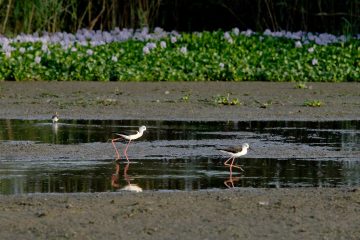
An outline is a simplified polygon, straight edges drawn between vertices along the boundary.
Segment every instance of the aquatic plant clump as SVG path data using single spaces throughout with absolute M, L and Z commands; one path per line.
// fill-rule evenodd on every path
M 152 33 L 146 28 L 134 30 L 117 28 L 111 31 L 93 31 L 82 29 L 75 33 L 47 33 L 21 34 L 12 38 L 0 36 L 0 80 L 83 80 L 106 81 L 192 81 L 215 80 L 238 81 L 250 80 L 277 81 L 360 81 L 360 35 L 352 36 L 336 36 L 329 34 L 321 34 L 302 32 L 272 32 L 268 30 L 260 33 L 249 30 L 241 31 L 236 28 L 230 31 L 179 33 L 175 31 L 167 32 L 160 28 L 156 28 Z

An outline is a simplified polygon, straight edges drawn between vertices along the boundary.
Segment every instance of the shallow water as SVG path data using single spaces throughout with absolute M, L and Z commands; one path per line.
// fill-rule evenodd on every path
M 45 121 L 17 120 L 0 120 L 0 144 L 21 142 L 26 141 L 63 145 L 70 144 L 97 143 L 112 144 L 107 141 L 113 136 L 113 132 L 121 132 L 131 129 L 137 130 L 137 126 L 147 125 L 147 132 L 135 147 L 147 149 L 145 154 L 133 155 L 128 166 L 122 160 L 119 165 L 109 158 L 98 159 L 71 159 L 63 158 L 55 159 L 43 157 L 29 161 L 0 157 L 0 194 L 9 194 L 44 192 L 93 192 L 118 191 L 127 186 L 138 186 L 137 190 L 182 190 L 219 189 L 237 187 L 315 187 L 360 186 L 360 160 L 358 154 L 360 150 L 360 121 L 313 122 L 256 121 L 248 122 L 183 122 L 153 121 L 86 121 L 64 120 L 55 125 Z M 255 148 L 247 155 L 239 159 L 238 163 L 244 168 L 245 173 L 234 169 L 232 176 L 223 163 L 227 156 L 219 154 L 216 148 L 238 144 L 245 141 Z M 305 151 L 309 154 L 299 154 Z M 290 151 L 286 150 L 289 145 Z

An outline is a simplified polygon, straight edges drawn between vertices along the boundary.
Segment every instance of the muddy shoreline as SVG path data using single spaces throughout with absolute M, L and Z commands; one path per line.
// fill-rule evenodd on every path
M 359 239 L 360 235 L 358 224 L 360 220 L 360 187 L 350 188 L 323 188 L 249 189 L 237 188 L 218 191 L 173 192 L 147 191 L 140 193 L 117 192 L 113 193 L 38 194 L 0 196 L 0 239 L 183 239 Z M 97 119 L 118 120 L 122 119 L 153 120 L 221 121 L 272 120 L 296 120 L 317 121 L 340 120 L 360 120 L 360 85 L 356 83 L 307 83 L 307 88 L 301 89 L 295 88 L 295 83 L 232 82 L 190 83 L 105 83 L 83 82 L 0 82 L 0 119 L 49 119 L 54 112 L 58 112 L 61 119 Z M 24 143 L 22 147 L 23 153 L 16 152 L 17 146 L 0 144 L 1 155 L 10 155 L 18 159 L 27 156 L 49 156 L 57 149 L 55 157 L 70 156 L 79 150 L 84 156 L 98 154 L 100 158 L 106 153 L 100 150 L 107 146 L 100 144 L 95 148 L 87 146 L 57 148 L 50 144 L 34 145 Z M 215 102 L 217 97 L 225 96 L 229 93 L 229 99 L 238 99 L 239 105 L 222 105 Z M 323 104 L 319 107 L 304 107 L 305 100 L 320 100 Z
M 106 83 L 92 82 L 0 82 L 0 117 L 8 119 L 49 119 L 54 112 L 58 112 L 61 119 L 88 119 L 111 120 L 131 119 L 148 120 L 223 121 L 272 120 L 299 120 L 316 121 L 339 120 L 360 120 L 360 83 L 307 83 L 304 89 L 296 88 L 296 83 L 248 82 L 167 82 L 126 82 L 122 83 L 110 82 Z M 215 103 L 222 97 L 226 98 L 229 94 L 230 102 L 235 99 L 240 103 L 236 105 L 227 105 Z M 321 101 L 321 107 L 304 107 L 304 101 Z

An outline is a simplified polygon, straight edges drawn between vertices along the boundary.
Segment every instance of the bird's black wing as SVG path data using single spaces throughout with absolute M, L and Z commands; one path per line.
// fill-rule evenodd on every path
M 241 152 L 242 150 L 242 146 L 232 146 L 234 147 L 222 148 L 218 148 L 218 150 L 229 152 L 234 153 Z

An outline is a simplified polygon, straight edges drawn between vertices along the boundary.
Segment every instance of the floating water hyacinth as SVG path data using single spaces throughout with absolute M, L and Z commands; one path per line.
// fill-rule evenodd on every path
M 226 40 L 231 39 L 231 36 L 229 32 L 225 32 L 224 35 L 224 37 Z
M 296 41 L 295 44 L 296 49 L 297 48 L 301 48 L 302 47 L 302 43 L 300 41 Z
M 229 44 L 233 44 L 234 42 L 234 41 L 229 32 L 225 32 L 224 35 L 225 41 L 226 39 Z M 239 32 L 238 31 L 234 29 L 233 31 L 235 36 L 238 36 L 239 34 Z M 242 32 L 242 34 L 246 35 L 246 36 L 250 36 L 251 34 L 249 31 L 248 35 L 245 34 L 247 34 L 246 32 Z
M 239 35 L 240 30 L 238 28 L 234 28 L 233 31 L 234 35 L 237 36 Z
M 48 46 L 45 44 L 43 44 L 41 48 L 41 49 L 43 52 L 47 52 L 48 50 Z
M 94 47 L 97 46 L 107 44 L 114 42 L 123 42 L 131 40 L 145 41 L 156 40 L 156 41 L 170 37 L 170 43 L 176 43 L 181 34 L 175 31 L 167 32 L 162 29 L 157 27 L 153 33 L 149 32 L 148 28 L 139 29 L 135 30 L 131 29 L 122 29 L 116 28 L 110 31 L 101 31 L 97 30 L 79 29 L 75 34 L 62 32 L 50 33 L 44 32 L 41 36 L 37 33 L 31 34 L 21 34 L 13 38 L 8 38 L 4 36 L 0 36 L 0 44 L 3 45 L 14 43 L 26 43 L 24 42 L 32 43 L 39 42 L 49 44 L 60 44 L 64 46 L 72 45 L 75 43 L 85 46 L 89 44 Z M 300 42 L 310 41 L 320 45 L 326 45 L 334 43 L 345 42 L 352 39 L 343 35 L 337 36 L 325 33 L 317 34 L 304 32 L 300 31 L 296 32 L 278 31 L 273 32 L 267 29 L 261 34 L 265 36 L 280 37 L 301 41 Z M 255 34 L 251 29 L 241 32 L 241 34 L 249 37 Z M 240 32 L 239 28 L 234 28 L 232 32 L 234 36 L 238 36 Z M 232 38 L 229 32 L 224 32 L 224 38 L 227 39 Z M 353 37 L 353 38 L 360 39 L 360 33 Z
M 115 56 L 112 56 L 111 59 L 113 62 L 117 62 L 118 60 L 119 59 Z
M 333 34 L 323 33 L 316 34 L 309 32 L 305 32 L 301 31 L 295 32 L 281 31 L 277 31 L 273 32 L 268 29 L 266 30 L 262 33 L 266 36 L 288 38 L 286 39 L 300 40 L 304 43 L 313 42 L 317 44 L 318 45 L 326 45 L 330 44 L 337 43 L 345 42 L 351 39 L 351 36 L 350 38 L 343 35 L 339 36 L 331 35 Z M 359 34 L 353 37 L 355 39 L 360 39 Z
M 161 41 L 160 44 L 161 48 L 163 48 L 163 49 L 167 47 L 165 46 L 167 46 L 165 41 Z
M 183 46 L 185 47 L 181 47 L 180 52 L 184 54 L 187 54 L 187 47 Z
M 148 50 L 151 50 L 156 48 L 156 43 L 150 42 L 145 45 L 150 49 Z
M 244 35 L 248 37 L 252 36 L 254 33 L 252 30 L 248 29 L 247 31 L 241 33 Z
M 280 31 L 274 32 L 267 30 L 262 33 L 254 32 L 250 30 L 241 31 L 237 27 L 227 32 L 222 31 L 189 33 L 167 32 L 158 27 L 152 33 L 148 28 L 138 29 L 121 29 L 117 28 L 111 31 L 97 31 L 81 29 L 75 33 L 59 33 L 21 34 L 11 39 L 0 35 L 0 80 L 44 79 L 49 80 L 99 80 L 103 81 L 116 80 L 231 80 L 239 81 L 244 80 L 260 80 L 283 81 L 291 80 L 308 81 L 312 80 L 331 81 L 341 81 L 345 80 L 360 81 L 360 67 L 357 61 L 360 35 L 349 37 L 313 33 Z M 34 61 L 42 64 L 40 68 L 35 68 Z M 179 58 L 179 53 L 187 56 Z M 91 64 L 87 62 L 91 55 Z M 310 65 L 317 66 L 312 68 L 306 67 Z M 105 64 L 109 61 L 113 64 Z M 26 57 L 21 56 L 26 53 Z
M 89 49 L 86 51 L 86 54 L 90 56 L 93 55 L 94 51 L 93 53 L 93 50 Z
M 150 53 L 150 49 L 146 46 L 144 46 L 143 49 L 143 54 L 145 54 L 145 55 Z
M 312 65 L 318 65 L 318 61 L 315 57 L 313 60 L 312 58 Z
M 173 43 L 173 44 L 177 42 L 177 38 L 174 36 L 173 35 L 170 39 L 171 43 Z
M 34 60 L 35 62 L 35 63 L 39 64 L 41 61 L 41 57 L 40 56 L 36 56 Z

